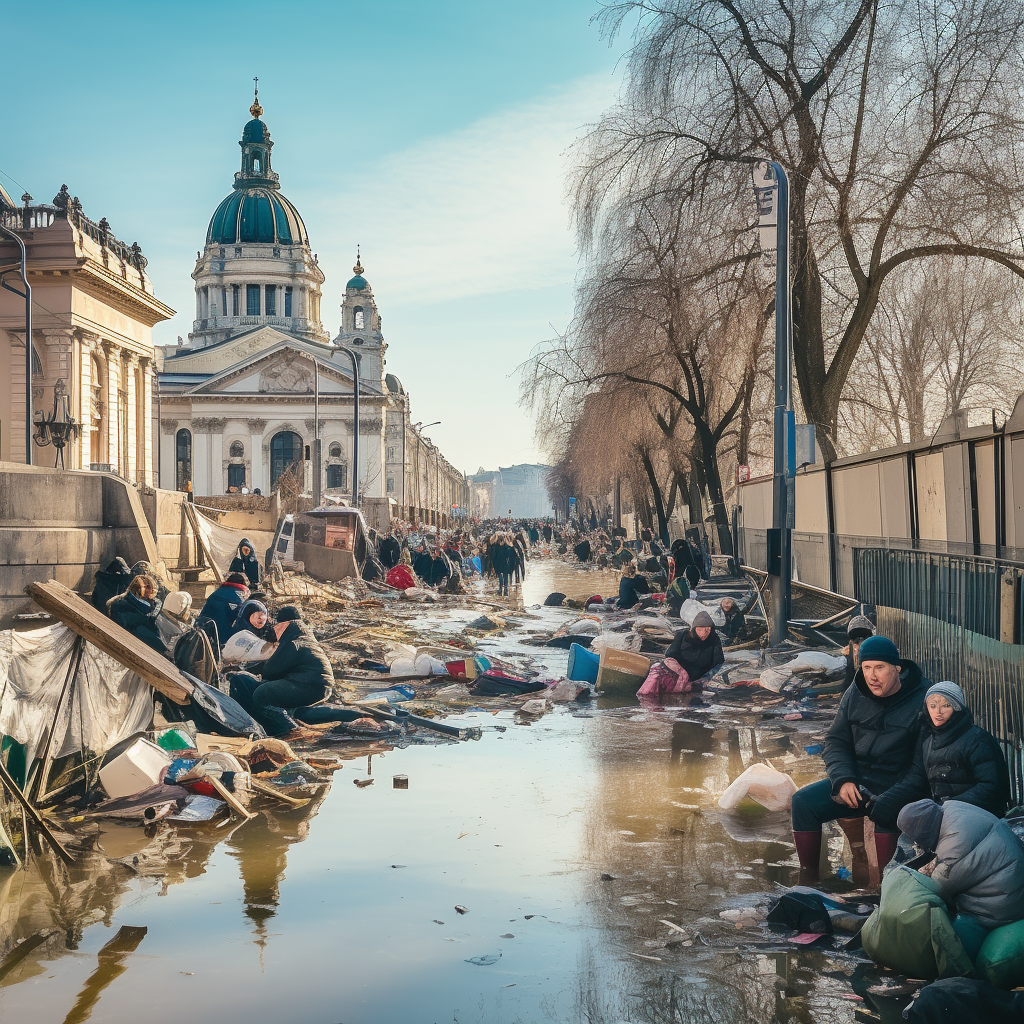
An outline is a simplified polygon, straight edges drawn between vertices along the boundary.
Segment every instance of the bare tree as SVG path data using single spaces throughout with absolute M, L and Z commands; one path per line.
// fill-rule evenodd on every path
M 739 202 L 738 184 L 746 164 L 766 156 L 782 162 L 790 174 L 795 368 L 803 406 L 828 460 L 835 456 L 840 407 L 848 377 L 878 309 L 884 283 L 907 263 L 945 254 L 990 262 L 1024 276 L 1021 211 L 1024 187 L 1019 171 L 1024 153 L 1020 96 L 1024 90 L 1024 5 L 1016 0 L 833 0 L 631 0 L 609 5 L 600 17 L 608 34 L 615 34 L 631 14 L 639 18 L 627 60 L 627 84 L 622 102 L 602 119 L 582 146 L 574 192 L 581 242 L 588 251 L 599 241 L 603 221 L 623 193 L 643 191 L 683 204 L 715 200 L 722 211 L 722 231 L 736 231 L 750 219 L 749 205 Z

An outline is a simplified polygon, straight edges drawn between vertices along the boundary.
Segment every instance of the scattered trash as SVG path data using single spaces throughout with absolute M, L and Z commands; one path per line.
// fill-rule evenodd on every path
M 407 790 L 409 787 L 408 775 L 395 775 L 393 778 L 393 788 L 398 789 Z
M 469 913 L 469 909 L 464 906 L 460 905 L 456 905 L 454 908 L 458 914 L 463 915 Z
M 486 954 L 466 959 L 465 962 L 478 966 L 487 966 L 492 965 L 498 961 L 502 956 L 501 952 L 496 954 Z
M 718 800 L 718 806 L 724 810 L 734 810 L 746 796 L 755 801 L 770 811 L 781 811 L 789 808 L 797 786 L 790 777 L 766 764 L 752 764 L 727 788 Z
M 364 788 L 373 784 L 375 780 L 372 777 L 367 779 L 354 779 L 353 781 L 356 786 L 360 788 Z

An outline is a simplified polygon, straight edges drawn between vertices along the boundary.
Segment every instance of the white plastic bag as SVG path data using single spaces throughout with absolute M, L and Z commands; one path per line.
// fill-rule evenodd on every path
M 789 808 L 797 786 L 789 776 L 765 764 L 757 763 L 748 767 L 724 792 L 718 800 L 719 807 L 724 810 L 733 810 L 747 796 L 770 811 L 781 811 Z
M 814 672 L 830 674 L 846 669 L 846 659 L 844 655 L 835 656 L 821 651 L 804 651 L 799 654 L 784 666 L 793 673 L 804 672 Z
M 680 619 L 688 627 L 699 612 L 707 612 L 717 628 L 725 625 L 725 616 L 718 604 L 707 605 L 691 597 L 684 602 L 680 609 Z
M 777 693 L 781 691 L 782 687 L 792 678 L 793 673 L 787 667 L 777 667 L 765 669 L 761 674 L 759 680 L 759 686 Z
M 414 659 L 417 653 L 415 648 L 407 644 L 396 642 L 390 642 L 388 651 L 384 654 L 384 660 L 386 664 L 391 665 L 398 659 Z

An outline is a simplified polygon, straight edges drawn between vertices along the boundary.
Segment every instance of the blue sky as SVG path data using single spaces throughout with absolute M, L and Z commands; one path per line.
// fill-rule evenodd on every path
M 158 345 L 188 334 L 195 313 L 191 271 L 213 209 L 230 190 L 255 75 L 275 147 L 273 159 L 283 191 L 299 208 L 327 279 L 321 309 L 326 328 L 337 333 L 340 298 L 358 243 L 383 319 L 390 368 L 412 393 L 414 420 L 442 422 L 429 432 L 460 470 L 539 460 L 528 415 L 518 407 L 516 367 L 537 343 L 567 325 L 576 260 L 563 192 L 568 147 L 615 97 L 621 39 L 611 49 L 590 22 L 597 0 L 453 0 L 217 3 L 35 3 L 24 25 L 9 10 L 6 29 L 24 41 L 6 48 L 0 72 L 4 109 L 0 178 L 15 198 L 26 188 L 39 201 L 49 201 L 64 181 L 96 221 L 106 215 L 117 237 L 142 244 L 158 296 L 180 312 L 155 332 Z

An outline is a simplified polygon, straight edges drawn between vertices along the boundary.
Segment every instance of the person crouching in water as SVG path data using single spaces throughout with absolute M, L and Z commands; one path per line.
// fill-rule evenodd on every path
M 920 734 L 913 763 L 903 779 L 876 800 L 874 815 L 879 820 L 886 820 L 894 829 L 901 807 L 918 800 L 929 799 L 941 805 L 951 800 L 974 804 L 1000 819 L 1005 815 L 1010 801 L 1010 780 L 1004 756 L 995 738 L 975 723 L 961 688 L 951 681 L 940 681 L 926 691 Z
M 262 665 L 258 676 L 248 672 L 229 673 L 230 695 L 265 728 L 269 736 L 290 740 L 310 738 L 311 732 L 293 719 L 291 711 L 322 701 L 334 681 L 331 664 L 324 650 L 308 628 L 302 623 L 299 610 L 293 606 L 285 606 L 278 611 L 275 629 L 277 649 Z
M 661 694 L 681 693 L 702 689 L 702 680 L 725 662 L 721 642 L 710 615 L 702 611 L 696 615 L 690 627 L 677 632 L 661 664 L 653 666 L 637 696 L 653 696 Z
M 901 658 L 895 643 L 881 635 L 864 640 L 860 649 L 860 665 L 853 684 L 846 691 L 824 741 L 823 757 L 828 777 L 797 790 L 792 801 L 792 828 L 799 861 L 806 880 L 817 876 L 822 846 L 822 826 L 826 821 L 867 816 L 875 823 L 875 849 L 880 870 L 890 861 L 896 849 L 899 832 L 891 823 L 891 810 L 887 809 L 883 818 L 876 813 L 879 800 L 886 806 L 885 794 L 904 778 L 913 760 L 921 724 L 919 714 L 926 687 L 919 665 Z

